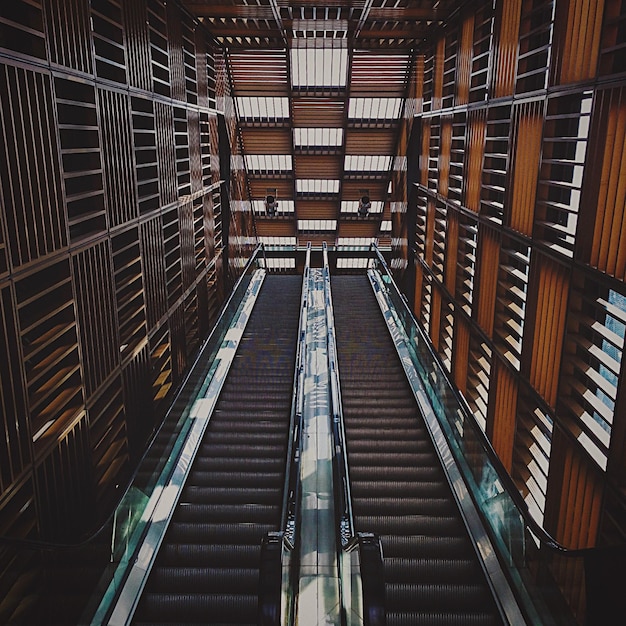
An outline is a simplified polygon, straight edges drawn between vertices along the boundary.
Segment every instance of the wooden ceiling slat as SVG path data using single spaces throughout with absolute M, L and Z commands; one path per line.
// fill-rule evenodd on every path
M 345 120 L 345 101 L 340 99 L 316 98 L 293 98 L 293 123 L 294 127 L 312 127 L 316 128 L 323 127 L 343 127 Z
M 260 129 L 256 129 L 244 128 L 241 132 L 243 147 L 246 154 L 290 154 L 292 150 L 291 131 L 289 129 L 266 128 Z
M 296 225 L 294 220 L 277 219 L 277 218 L 256 218 L 256 225 L 257 235 L 260 237 L 283 237 L 296 236 Z
M 263 199 L 267 194 L 267 189 L 273 188 L 276 189 L 276 195 L 279 201 L 293 199 L 293 185 L 290 180 L 266 178 L 262 180 L 254 179 L 250 179 L 249 184 L 252 199 Z
M 335 219 L 337 216 L 337 211 L 338 203 L 330 201 L 316 201 L 298 200 L 296 206 L 296 214 L 298 219 Z
M 311 179 L 331 179 L 336 180 L 340 178 L 343 171 L 343 158 L 339 156 L 325 156 L 321 158 L 317 156 L 297 155 L 295 158 L 294 168 L 296 178 Z
M 345 138 L 345 148 L 346 154 L 355 155 L 393 155 L 395 151 L 396 137 L 397 131 L 384 129 L 383 130 L 363 129 L 348 129 Z
M 358 220 L 343 221 L 338 224 L 338 237 L 359 237 L 375 237 L 377 233 L 379 225 L 378 220 L 372 220 L 367 219 L 363 220 Z
M 387 196 L 387 183 L 385 182 L 364 179 L 357 181 L 344 181 L 342 185 L 342 199 L 347 201 L 350 200 L 357 200 L 362 196 L 361 189 L 366 189 L 369 191 L 369 195 L 372 201 L 378 201 L 385 200 Z

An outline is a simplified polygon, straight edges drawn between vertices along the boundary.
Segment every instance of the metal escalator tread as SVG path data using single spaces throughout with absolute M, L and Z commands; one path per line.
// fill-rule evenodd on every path
M 496 626 L 502 622 L 435 450 L 417 406 L 366 275 L 338 275 L 331 278 L 342 401 L 356 530 L 377 533 L 383 545 L 387 626 Z
M 267 275 L 213 414 L 202 441 L 133 619 L 134 626 L 196 625 L 256 624 L 261 539 L 270 531 L 279 530 L 295 360 L 301 284 L 300 276 Z

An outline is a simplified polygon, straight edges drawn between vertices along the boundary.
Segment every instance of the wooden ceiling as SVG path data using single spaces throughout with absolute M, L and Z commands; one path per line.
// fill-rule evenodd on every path
M 390 237 L 390 207 L 388 192 L 411 68 L 416 53 L 432 32 L 459 10 L 462 0 L 329 0 L 322 5 L 312 0 L 289 2 L 285 0 L 184 0 L 185 7 L 200 20 L 225 50 L 237 110 L 249 192 L 259 237 L 280 237 L 281 242 L 305 245 L 310 239 L 327 241 L 330 245 L 375 239 L 382 243 Z M 268 194 L 277 196 L 278 210 L 275 216 L 265 215 L 264 199 Z M 358 217 L 358 200 L 367 194 L 373 204 L 367 217 Z

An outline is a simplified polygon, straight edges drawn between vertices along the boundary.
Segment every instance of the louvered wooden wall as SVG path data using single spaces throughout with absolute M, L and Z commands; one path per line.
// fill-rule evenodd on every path
M 239 230 L 223 234 L 218 143 L 217 102 L 225 103 L 223 113 L 234 137 L 234 118 L 223 64 L 204 31 L 175 3 L 162 0 L 90 1 L 15 0 L 0 7 L 0 535 L 74 539 L 110 509 L 119 485 L 124 483 L 213 323 L 224 296 L 223 273 L 235 275 L 248 251 L 245 243 L 228 251 L 230 268 L 222 268 L 225 242 L 250 241 L 251 212 L 231 221 Z M 239 172 L 232 173 L 230 196 L 236 207 L 244 204 Z
M 497 0 L 475 4 L 460 14 L 416 61 L 415 92 L 420 98 L 413 122 L 413 148 L 417 151 L 414 200 L 408 210 L 416 216 L 411 245 L 415 251 L 415 309 L 443 362 L 526 499 L 534 516 L 561 540 L 574 546 L 591 546 L 626 529 L 616 494 L 626 486 L 625 436 L 626 426 L 623 353 L 626 324 L 626 45 L 626 1 Z

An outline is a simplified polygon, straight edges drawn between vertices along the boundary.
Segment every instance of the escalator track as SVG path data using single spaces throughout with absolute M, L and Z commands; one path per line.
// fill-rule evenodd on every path
M 268 531 L 279 531 L 292 397 L 301 287 L 301 276 L 271 275 L 266 276 L 237 352 L 164 539 L 133 618 L 135 626 L 174 624 L 255 624 L 257 617 L 260 542 Z
M 354 515 L 356 531 L 372 531 L 381 537 L 384 560 L 385 595 L 387 622 L 389 626 L 423 625 L 432 626 L 485 626 L 503 623 L 435 450 L 366 275 L 333 276 L 331 284 L 336 331 L 340 380 Z

